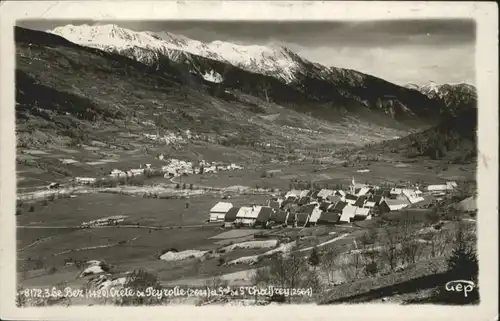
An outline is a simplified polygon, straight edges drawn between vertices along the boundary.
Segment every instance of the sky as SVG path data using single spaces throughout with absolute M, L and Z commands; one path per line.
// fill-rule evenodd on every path
M 308 60 L 328 66 L 352 69 L 379 77 L 391 82 L 402 85 L 409 83 L 425 84 L 431 81 L 438 83 L 455 83 L 464 82 L 475 84 L 475 43 L 476 33 L 474 20 L 443 20 L 392 20 L 380 21 L 276 22 L 167 21 L 132 21 L 122 22 L 112 21 L 99 23 L 113 23 L 122 27 L 138 31 L 166 31 L 183 35 L 196 40 L 207 42 L 217 40 L 231 42 L 242 45 L 249 44 L 265 45 L 270 44 L 284 45 Z M 32 29 L 45 30 L 68 24 L 78 25 L 83 23 L 92 24 L 97 23 L 90 21 L 38 21 L 18 21 L 18 25 Z

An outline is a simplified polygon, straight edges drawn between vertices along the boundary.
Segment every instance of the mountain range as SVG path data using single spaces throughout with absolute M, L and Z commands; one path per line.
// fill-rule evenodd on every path
M 449 84 L 437 84 L 431 81 L 427 84 L 422 85 L 408 84 L 405 87 L 419 91 L 431 99 L 436 100 L 441 100 L 445 105 L 448 111 L 455 115 L 457 112 L 468 109 L 477 107 L 477 91 L 475 87 L 467 83 Z
M 311 104 L 318 105 L 309 112 L 324 115 L 321 111 L 359 112 L 366 109 L 387 115 L 400 122 L 420 127 L 426 124 L 435 124 L 440 115 L 447 112 L 450 108 L 442 98 L 430 96 L 418 89 L 395 85 L 382 79 L 353 70 L 325 66 L 309 61 L 283 46 L 263 46 L 253 45 L 245 46 L 219 41 L 205 43 L 167 32 L 139 32 L 113 25 L 66 25 L 47 31 L 81 45 L 96 48 L 126 56 L 162 71 L 172 72 L 173 64 L 180 64 L 187 68 L 179 77 L 187 79 L 192 83 L 194 75 L 201 81 L 216 83 L 226 88 L 242 90 L 250 94 L 259 96 L 277 103 L 292 106 Z
M 475 91 L 472 86 L 439 86 L 441 95 L 422 87 L 397 85 L 376 77 L 353 70 L 325 66 L 308 61 L 285 47 L 243 46 L 217 41 L 207 44 L 169 33 L 136 32 L 113 25 L 90 26 L 86 25 L 76 26 L 69 25 L 44 32 L 15 27 L 17 59 L 16 76 L 16 113 L 18 120 L 18 145 L 26 147 L 39 144 L 63 144 L 73 141 L 107 141 L 120 146 L 131 144 L 118 138 L 124 131 L 131 135 L 158 134 L 162 132 L 179 134 L 187 130 L 195 133 L 206 142 L 226 145 L 253 146 L 266 142 L 271 146 L 279 146 L 289 151 L 318 146 L 339 146 L 360 145 L 404 136 L 410 133 L 431 127 L 464 108 L 475 106 Z

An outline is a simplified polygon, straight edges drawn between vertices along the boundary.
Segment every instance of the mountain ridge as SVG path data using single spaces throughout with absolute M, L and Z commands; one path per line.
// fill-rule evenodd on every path
M 294 65 L 288 61 L 296 54 L 283 47 L 271 48 L 256 45 L 246 46 L 236 45 L 221 41 L 214 41 L 208 44 L 179 35 L 166 32 L 155 33 L 148 31 L 138 32 L 110 24 L 94 26 L 86 25 L 75 26 L 71 25 L 59 27 L 46 31 L 63 37 L 71 41 L 82 45 L 100 47 L 113 47 L 118 51 L 128 49 L 131 45 L 160 52 L 169 57 L 169 50 L 180 50 L 195 55 L 228 63 L 251 72 L 261 73 L 268 76 L 280 71 L 284 71 L 280 78 L 286 82 L 291 82 Z
M 237 81 L 247 76 L 251 78 L 246 84 L 258 86 L 263 78 L 274 84 L 292 92 L 286 85 L 273 78 L 249 73 L 233 68 L 225 81 L 232 80 L 235 89 L 198 77 L 184 77 L 185 68 L 164 57 L 162 71 L 124 56 L 76 44 L 56 35 L 16 27 L 15 34 L 17 55 L 16 76 L 16 115 L 22 122 L 18 124 L 18 136 L 21 146 L 27 147 L 46 142 L 67 140 L 64 136 L 77 141 L 103 139 L 113 141 L 117 132 L 135 132 L 134 135 L 155 134 L 157 130 L 172 132 L 189 130 L 200 135 L 211 136 L 210 140 L 216 142 L 235 141 L 244 134 L 240 141 L 251 144 L 268 141 L 285 146 L 324 144 L 358 144 L 366 140 L 379 140 L 408 133 L 408 128 L 399 129 L 368 123 L 351 116 L 336 115 L 333 123 L 327 120 L 315 118 L 292 108 L 287 108 L 237 90 Z M 320 132 L 322 136 L 307 137 L 294 131 L 293 128 L 305 128 Z M 357 136 L 342 135 L 349 126 L 359 126 Z M 100 126 L 105 129 L 102 134 L 96 129 Z M 193 85 L 185 85 L 186 79 L 191 80 Z M 270 120 L 265 115 L 279 115 Z M 219 63 L 219 68 L 225 68 L 223 64 Z
M 125 55 L 79 45 L 53 34 L 15 27 L 16 53 L 16 132 L 19 169 L 37 170 L 42 169 L 47 180 L 52 174 L 73 175 L 95 175 L 95 167 L 85 164 L 92 161 L 88 153 L 96 154 L 93 159 L 106 159 L 120 155 L 150 155 L 155 152 L 188 159 L 225 159 L 236 162 L 313 162 L 332 157 L 345 150 L 406 136 L 415 130 L 392 119 L 380 110 L 370 108 L 358 102 L 359 97 L 353 89 L 363 91 L 362 85 L 368 83 L 361 77 L 356 79 L 344 78 L 343 71 L 337 71 L 340 84 L 345 83 L 347 94 L 355 96 L 351 100 L 339 94 L 335 96 L 342 102 L 321 101 L 305 88 L 298 89 L 269 76 L 251 73 L 224 63 L 186 55 L 199 70 L 191 74 L 186 64 L 175 62 L 164 56 L 160 57 L 160 66 L 149 66 Z M 81 165 L 62 165 L 57 157 L 64 160 L 67 148 L 79 151 Z M 31 150 L 47 150 L 47 156 L 25 155 Z M 390 104 L 397 104 L 398 99 L 380 102 L 380 108 L 391 108 Z M 416 90 L 400 89 L 404 92 L 423 97 Z M 101 152 L 89 152 L 93 145 L 100 146 Z M 261 93 L 266 85 L 270 99 Z M 407 143 L 403 138 L 395 143 Z M 117 165 L 109 164 L 101 170 Z M 220 83 L 217 75 L 225 79 Z M 286 102 L 279 105 L 275 100 Z M 327 89 L 331 88 L 320 82 Z
M 298 105 L 314 104 L 327 105 L 334 109 L 351 110 L 362 108 L 380 111 L 392 118 L 420 127 L 424 124 L 435 124 L 435 117 L 440 115 L 446 107 L 441 101 L 433 100 L 417 91 L 405 88 L 376 77 L 350 69 L 328 67 L 307 60 L 288 49 L 280 46 L 269 49 L 263 46 L 241 46 L 217 41 L 207 44 L 170 33 L 163 36 L 149 32 L 137 32 L 113 25 L 95 26 L 84 25 L 79 26 L 56 27 L 52 32 L 82 45 L 97 47 L 104 50 L 117 53 L 158 68 L 162 68 L 164 58 L 187 66 L 191 74 L 200 74 L 199 69 L 203 65 L 202 74 L 216 72 L 221 75 L 219 83 L 240 89 L 245 86 L 249 93 L 263 97 L 281 104 Z M 228 72 L 233 79 L 226 84 L 223 80 Z M 247 48 L 246 53 L 238 52 L 242 48 Z M 216 50 L 211 52 L 215 43 Z M 284 84 L 279 84 L 271 77 Z M 171 43 L 165 42 L 166 37 Z
M 460 112 L 467 109 L 473 109 L 477 108 L 477 90 L 475 86 L 466 82 L 438 84 L 432 81 L 422 85 L 410 84 L 404 85 L 407 87 L 418 91 L 425 95 L 430 99 L 442 101 L 447 108 L 447 112 L 456 115 Z

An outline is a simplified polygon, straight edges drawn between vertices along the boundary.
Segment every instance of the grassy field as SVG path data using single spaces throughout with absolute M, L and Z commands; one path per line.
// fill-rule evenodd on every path
M 125 224 L 138 224 L 142 226 L 167 227 L 162 229 L 114 227 L 83 230 L 61 229 L 28 229 L 18 228 L 18 249 L 23 249 L 18 255 L 18 267 L 20 284 L 24 286 L 46 286 L 68 281 L 75 286 L 83 284 L 83 280 L 76 277 L 81 270 L 73 266 L 65 266 L 65 260 L 103 260 L 113 265 L 118 272 L 145 269 L 156 274 L 163 285 L 181 280 L 203 282 L 216 276 L 255 268 L 270 263 L 268 258 L 261 260 L 255 265 L 242 264 L 226 265 L 220 264 L 242 257 L 262 254 L 270 249 L 239 249 L 203 260 L 162 261 L 157 257 L 169 249 L 214 251 L 225 245 L 251 240 L 256 233 L 270 234 L 272 238 L 285 236 L 293 240 L 300 235 L 299 248 L 310 248 L 302 253 L 309 256 L 312 247 L 347 233 L 346 237 L 320 247 L 325 250 L 333 247 L 337 251 L 346 252 L 357 248 L 367 229 L 377 229 L 380 237 L 384 238 L 383 229 L 378 227 L 380 220 L 396 222 L 406 218 L 406 211 L 389 213 L 369 221 L 357 222 L 351 226 L 311 227 L 301 229 L 285 228 L 274 230 L 226 230 L 217 225 L 205 224 L 211 207 L 220 201 L 230 202 L 237 206 L 266 203 L 268 195 L 232 195 L 230 199 L 221 199 L 220 195 L 207 194 L 183 199 L 159 199 L 103 193 L 93 193 L 65 199 L 58 199 L 45 203 L 36 203 L 30 212 L 25 205 L 21 214 L 16 217 L 18 225 L 63 226 L 75 226 L 83 222 L 116 215 L 127 215 Z M 285 166 L 276 164 L 254 165 L 241 170 L 212 174 L 192 175 L 182 178 L 182 184 L 206 187 L 219 187 L 244 186 L 287 190 L 292 184 L 307 183 L 332 188 L 339 184 L 347 186 L 354 175 L 357 182 L 366 182 L 377 184 L 405 181 L 435 183 L 450 179 L 459 181 L 474 178 L 474 169 L 460 165 L 444 165 L 431 161 L 412 163 L 358 161 L 345 166 L 305 163 Z M 376 282 L 364 279 L 353 285 L 349 294 L 355 295 L 390 281 Z M 122 154 L 120 161 L 130 162 L 127 166 L 141 163 L 152 163 L 143 158 Z M 410 215 L 419 225 L 426 221 L 426 211 L 411 210 Z M 144 180 L 146 184 L 171 183 L 168 179 L 159 177 Z M 181 158 L 192 159 L 196 154 L 187 151 Z M 389 279 L 399 281 L 408 277 L 409 273 Z M 19 165 L 18 170 L 24 176 L 29 169 Z M 103 165 L 84 165 L 94 170 Z M 118 167 L 118 163 L 108 163 L 103 166 Z M 429 252 L 426 248 L 421 257 L 428 257 Z M 369 172 L 359 173 L 359 169 L 369 169 Z M 193 224 L 200 227 L 187 227 Z
M 398 162 L 368 162 L 364 161 L 346 167 L 339 165 L 330 165 L 304 164 L 284 166 L 280 165 L 273 165 L 261 166 L 248 170 L 222 172 L 198 175 L 192 175 L 182 178 L 182 183 L 204 186 L 222 187 L 238 186 L 269 188 L 284 190 L 288 189 L 291 183 L 297 184 L 297 182 L 316 184 L 324 187 L 328 186 L 332 187 L 338 184 L 348 185 L 354 176 L 357 182 L 377 184 L 387 183 L 392 184 L 404 181 L 431 183 L 437 183 L 449 180 L 469 180 L 475 178 L 475 169 L 458 165 L 448 165 L 445 170 L 437 163 L 432 161 L 406 164 L 403 168 Z M 367 168 L 370 172 L 357 172 Z M 178 178 L 174 181 L 179 182 Z
M 127 223 L 155 226 L 170 226 L 202 224 L 209 218 L 209 211 L 218 201 L 228 201 L 237 206 L 256 204 L 264 204 L 266 200 L 266 195 L 245 195 L 235 196 L 228 200 L 222 200 L 220 196 L 208 195 L 195 196 L 184 199 L 165 199 L 145 198 L 138 196 L 123 195 L 106 193 L 97 193 L 80 195 L 74 198 L 58 199 L 45 204 L 41 203 L 35 204 L 31 213 L 25 206 L 22 214 L 16 217 L 18 225 L 64 226 L 78 226 L 83 222 L 116 215 L 125 215 Z

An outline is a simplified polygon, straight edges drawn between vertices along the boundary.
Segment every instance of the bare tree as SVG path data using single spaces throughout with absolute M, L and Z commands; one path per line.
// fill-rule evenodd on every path
M 261 284 L 272 285 L 284 288 L 312 287 L 318 285 L 317 280 L 317 274 L 313 271 L 309 270 L 306 257 L 305 259 L 301 254 L 291 252 L 288 254 L 279 254 L 272 258 L 270 265 L 262 269 L 255 274 L 252 279 L 254 284 Z M 288 302 L 291 302 L 291 297 L 288 297 Z
M 392 271 L 395 269 L 399 261 L 399 250 L 398 246 L 399 240 L 399 234 L 396 227 L 390 226 L 386 226 L 384 230 L 385 230 L 385 237 L 383 245 L 384 250 L 383 251 L 383 257 L 386 261 Z
M 358 252 L 351 252 L 349 258 L 349 262 L 345 263 L 346 264 L 341 265 L 340 269 L 343 276 L 347 282 L 351 282 L 357 279 L 361 273 L 362 272 L 364 263 L 362 255 Z
M 401 242 L 401 249 L 400 251 L 402 260 L 406 263 L 415 263 L 420 257 L 423 251 L 423 246 L 421 242 L 417 239 L 415 239 L 415 236 L 410 234 L 411 235 L 404 235 Z
M 337 273 L 338 263 L 337 259 L 340 254 L 339 248 L 335 247 L 331 247 L 322 252 L 320 263 L 320 269 L 327 277 L 328 283 L 331 284 L 335 282 L 336 277 Z
M 424 235 L 424 239 L 429 241 L 430 251 L 430 257 L 439 257 L 443 255 L 448 247 L 452 242 L 453 236 L 449 230 L 442 230 L 438 231 L 432 231 Z

